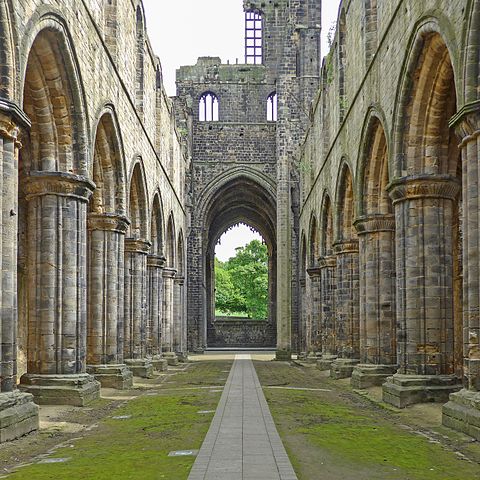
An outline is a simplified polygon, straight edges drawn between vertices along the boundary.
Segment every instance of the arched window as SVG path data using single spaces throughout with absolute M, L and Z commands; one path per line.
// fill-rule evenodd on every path
M 263 64 L 263 26 L 262 15 L 257 11 L 247 11 L 245 14 L 245 64 Z
M 214 93 L 210 92 L 206 92 L 200 97 L 199 106 L 199 121 L 219 121 L 219 102 L 217 97 Z
M 143 116 L 144 106 L 144 54 L 145 32 L 144 21 L 142 11 L 139 5 L 136 12 L 136 84 L 136 106 L 139 113 Z
M 276 92 L 273 92 L 268 96 L 267 101 L 267 121 L 273 121 L 273 122 L 277 121 L 277 103 L 278 99 L 277 94 Z

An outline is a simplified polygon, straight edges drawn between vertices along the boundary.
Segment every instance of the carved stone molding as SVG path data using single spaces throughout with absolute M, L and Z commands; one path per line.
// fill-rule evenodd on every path
M 384 232 L 395 232 L 395 219 L 394 215 L 367 215 L 359 218 L 353 223 L 359 235 L 365 235 L 369 233 Z
M 15 142 L 20 149 L 21 145 L 19 139 L 20 133 L 22 129 L 28 129 L 32 126 L 30 120 L 17 104 L 2 98 L 0 98 L 0 136 L 7 138 Z
M 88 215 L 88 230 L 109 231 L 116 232 L 126 234 L 130 222 L 128 218 L 124 216 L 115 214 L 99 214 L 93 213 Z
M 163 269 L 165 266 L 166 262 L 166 258 L 162 256 L 154 255 L 149 255 L 147 259 L 147 266 L 153 268 Z
M 391 199 L 394 204 L 412 199 L 425 198 L 432 198 L 456 200 L 461 188 L 460 180 L 455 177 L 448 175 L 414 175 L 414 176 L 399 178 L 394 180 L 389 184 L 388 189 Z
M 458 148 L 464 148 L 469 143 L 476 140 L 480 135 L 480 100 L 465 105 L 453 116 L 449 123 L 450 127 L 454 128 L 461 141 Z
M 333 246 L 334 253 L 337 255 L 356 253 L 360 252 L 359 251 L 359 247 L 358 240 L 352 239 L 351 240 L 343 241 L 336 242 Z
M 171 267 L 165 267 L 163 271 L 163 277 L 166 278 L 175 278 L 176 274 L 177 274 L 177 270 Z
M 125 241 L 125 251 L 132 253 L 138 253 L 148 255 L 150 251 L 151 243 L 148 241 L 140 239 L 128 238 Z
M 83 202 L 88 202 L 95 188 L 95 184 L 86 177 L 63 172 L 34 171 L 29 174 L 23 186 L 27 201 L 35 197 L 49 195 L 54 195 L 75 198 Z
M 335 268 L 336 266 L 336 257 L 333 255 L 329 256 L 324 256 L 319 258 L 319 267 L 320 269 L 331 268 Z
M 321 268 L 317 266 L 313 267 L 311 267 L 307 269 L 307 272 L 311 279 L 312 278 L 319 277 L 321 274 Z
M 176 276 L 174 280 L 174 282 L 176 285 L 183 286 L 185 283 L 185 278 L 183 276 L 179 277 Z

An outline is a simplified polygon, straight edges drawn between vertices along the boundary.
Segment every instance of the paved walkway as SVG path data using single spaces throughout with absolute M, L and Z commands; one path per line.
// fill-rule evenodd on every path
M 235 360 L 215 415 L 207 435 L 190 474 L 189 480 L 297 480 L 296 476 L 275 426 L 251 359 L 250 355 L 236 355 Z

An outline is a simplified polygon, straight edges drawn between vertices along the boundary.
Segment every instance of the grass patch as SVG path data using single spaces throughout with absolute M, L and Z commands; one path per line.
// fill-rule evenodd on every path
M 98 428 L 78 441 L 58 450 L 49 458 L 70 458 L 69 462 L 54 464 L 36 464 L 22 468 L 8 477 L 17 480 L 38 480 L 67 478 L 71 480 L 109 480 L 116 478 L 127 480 L 150 480 L 156 479 L 185 480 L 194 462 L 195 457 L 168 457 L 168 453 L 174 450 L 199 449 L 208 429 L 214 414 L 198 415 L 198 410 L 215 410 L 221 393 L 213 393 L 208 390 L 182 390 L 173 391 L 169 389 L 198 385 L 199 381 L 206 384 L 224 384 L 222 370 L 227 369 L 232 362 L 203 362 L 191 365 L 187 371 L 171 377 L 176 383 L 151 388 L 155 396 L 143 395 L 114 411 L 111 416 L 101 421 Z M 131 416 L 131 418 L 119 420 L 111 418 L 113 416 Z
M 265 389 L 265 394 L 275 421 L 300 480 L 334 479 L 429 480 L 449 480 L 480 479 L 479 465 L 462 460 L 452 451 L 400 425 L 405 418 L 387 411 L 336 386 L 334 382 L 320 377 L 314 369 L 303 369 L 311 374 L 311 379 L 302 386 L 331 388 L 333 392 L 321 392 Z M 298 385 L 298 379 L 304 377 L 304 373 L 299 374 L 297 368 L 282 364 L 263 364 L 259 362 L 255 364 L 262 384 L 289 383 L 289 376 Z

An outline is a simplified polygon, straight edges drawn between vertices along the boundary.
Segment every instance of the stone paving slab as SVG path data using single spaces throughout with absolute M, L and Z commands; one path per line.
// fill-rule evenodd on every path
M 250 355 L 241 354 L 236 356 L 220 401 L 209 430 L 189 476 L 189 480 L 298 480 L 276 428 L 251 359 Z

